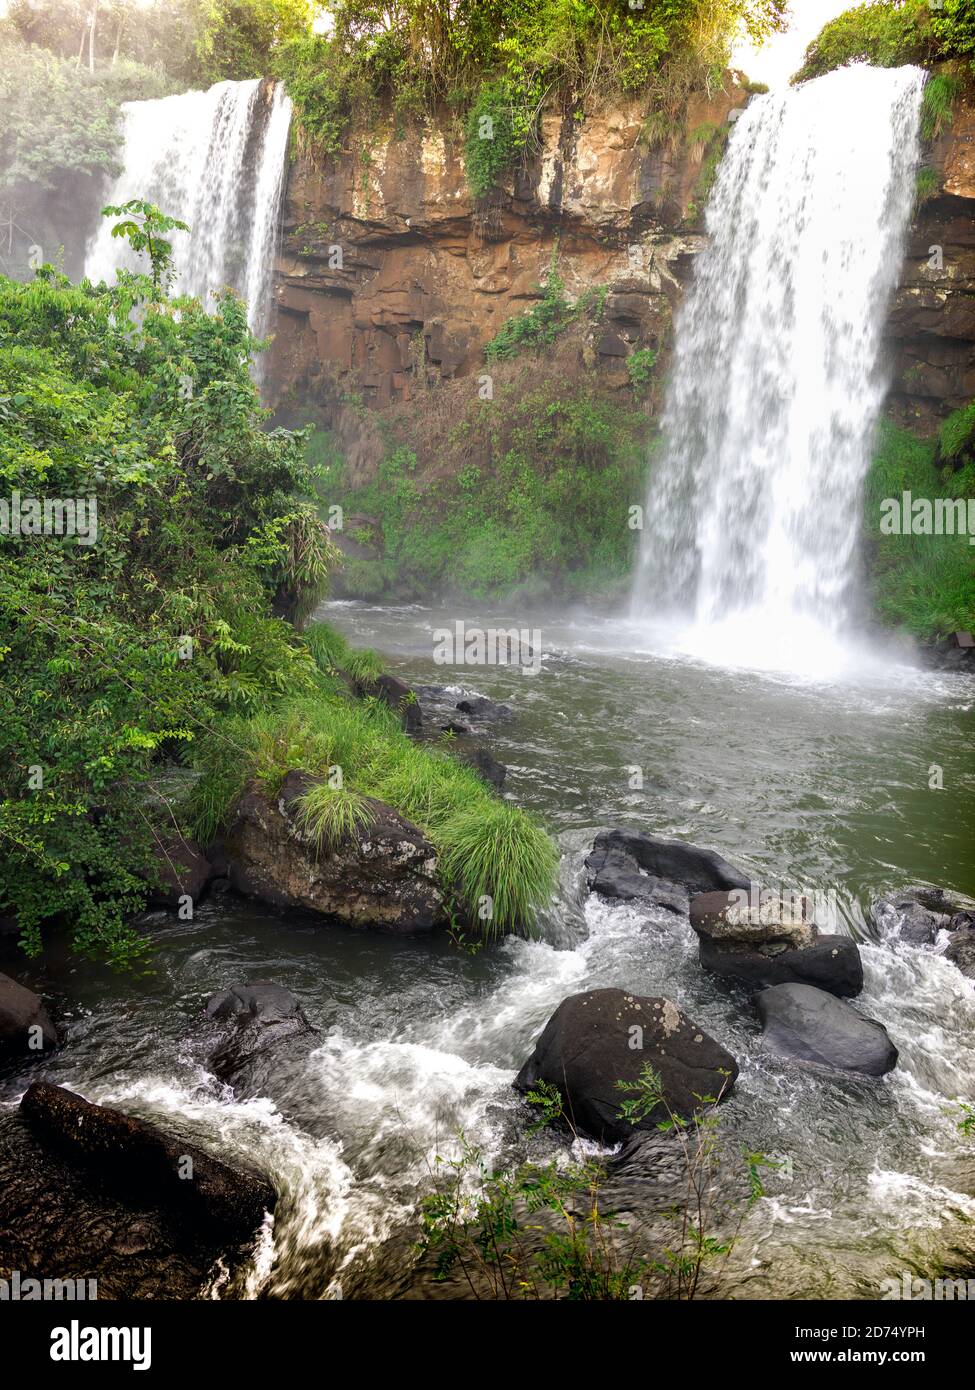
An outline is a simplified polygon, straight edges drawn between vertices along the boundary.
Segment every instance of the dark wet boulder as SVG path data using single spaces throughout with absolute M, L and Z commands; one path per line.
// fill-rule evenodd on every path
M 490 785 L 499 790 L 503 785 L 507 774 L 507 767 L 499 761 L 483 746 L 476 746 L 460 753 L 460 760 L 468 765 L 475 771 Z
M 632 995 L 616 988 L 587 991 L 564 999 L 546 1025 L 532 1053 L 513 1083 L 523 1093 L 543 1081 L 559 1090 L 568 1122 L 581 1132 L 605 1143 L 630 1138 L 635 1129 L 652 1129 L 671 1112 L 687 1117 L 702 1108 L 702 1098 L 726 1098 L 739 1072 L 732 1055 L 694 1023 L 670 999 Z M 639 1094 L 620 1089 L 618 1081 L 634 1087 L 647 1063 L 660 1078 L 662 1099 L 634 1125 L 620 1115 L 621 1105 Z
M 870 904 L 869 917 L 878 932 L 885 938 L 895 938 L 914 945 L 929 945 L 935 942 L 938 931 L 950 926 L 951 919 L 958 909 L 941 889 L 910 888 L 901 891 L 882 895 Z
M 688 893 L 683 886 L 642 871 L 633 857 L 616 850 L 594 850 L 586 860 L 589 890 L 610 899 L 662 908 L 679 915 L 686 916 L 689 904 Z
M 785 983 L 808 983 L 840 997 L 853 997 L 863 990 L 863 970 L 859 949 L 851 937 L 833 934 L 821 934 L 812 918 L 813 906 L 808 898 L 772 894 L 750 897 L 741 890 L 697 895 L 690 901 L 690 922 L 700 941 L 700 960 L 704 969 L 753 989 Z
M 369 927 L 395 932 L 420 932 L 445 924 L 448 919 L 438 878 L 436 851 L 423 832 L 382 802 L 367 800 L 368 819 L 357 831 L 331 846 L 318 844 L 296 819 L 299 798 L 319 780 L 301 772 L 289 772 L 276 798 L 269 798 L 255 784 L 248 788 L 238 803 L 224 842 L 230 883 L 238 892 L 278 908 L 302 910 L 355 927 Z
M 417 693 L 414 688 L 399 678 L 389 674 L 383 674 L 373 679 L 359 679 L 354 682 L 355 693 L 361 698 L 372 697 L 387 705 L 398 713 L 407 732 L 414 732 L 422 728 L 422 712 Z
M 511 707 L 506 704 L 481 696 L 466 696 L 456 702 L 456 709 L 470 718 L 482 721 L 498 720 L 511 717 L 513 713 Z
M 607 898 L 643 902 L 683 914 L 687 912 L 689 895 L 721 889 L 748 889 L 749 880 L 715 852 L 624 828 L 599 832 L 585 863 L 589 889 Z
M 945 952 L 946 958 L 959 968 L 962 974 L 971 979 L 975 979 L 975 925 L 966 925 L 955 929 L 950 942 Z
M 214 869 L 197 843 L 177 835 L 156 841 L 153 852 L 155 872 L 150 884 L 149 905 L 177 910 L 187 898 L 193 903 L 201 901 L 214 874 Z
M 270 982 L 257 981 L 249 984 L 234 985 L 211 996 L 206 1005 L 206 1017 L 217 1029 L 218 1040 L 211 1057 L 212 1070 L 220 1079 L 233 1083 L 243 1070 L 253 1071 L 256 1058 L 296 1039 L 313 1040 L 315 1032 L 305 1015 L 296 996 L 286 988 Z
M 13 1053 L 38 1054 L 57 1046 L 58 1040 L 55 1028 L 39 996 L 6 975 L 0 974 L 0 1051 Z
M 70 1090 L 45 1082 L 35 1082 L 25 1092 L 19 1108 L 34 1135 L 68 1159 L 94 1170 L 114 1196 L 162 1205 L 221 1232 L 228 1238 L 241 1239 L 253 1233 L 276 1204 L 276 1192 L 268 1177 L 246 1166 L 216 1158 L 189 1142 L 169 1134 L 146 1121 L 113 1108 L 92 1104 Z
M 789 983 L 768 988 L 757 996 L 757 1007 L 763 1026 L 763 1040 L 770 1049 L 781 1056 L 798 1061 L 875 1076 L 884 1075 L 896 1066 L 898 1053 L 883 1025 L 858 1013 L 853 1007 L 825 991 L 806 984 Z

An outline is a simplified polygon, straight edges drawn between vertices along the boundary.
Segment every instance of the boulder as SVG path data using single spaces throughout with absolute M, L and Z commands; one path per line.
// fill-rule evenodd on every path
M 922 945 L 933 944 L 939 930 L 949 927 L 952 915 L 958 910 L 940 889 L 911 888 L 883 895 L 872 902 L 869 911 L 869 918 L 878 931 L 885 937 L 899 939 L 911 944 Z
M 10 1280 L 12 1270 L 27 1278 L 66 1281 L 76 1299 L 123 1300 L 185 1300 L 206 1297 L 215 1271 L 219 1270 L 224 1298 L 247 1297 L 246 1280 L 253 1267 L 253 1232 L 238 1243 L 208 1223 L 190 1220 L 185 1207 L 156 1202 L 150 1193 L 141 1201 L 113 1189 L 112 1174 L 103 1179 L 98 1166 L 78 1164 L 35 1136 L 18 1109 L 0 1108 L 0 1275 Z M 225 1282 L 228 1270 L 236 1284 Z
M 896 1066 L 898 1054 L 883 1025 L 860 1014 L 851 1006 L 825 991 L 804 983 L 786 983 L 765 989 L 757 997 L 758 1012 L 763 1025 L 763 1040 L 769 1048 L 780 1055 L 798 1061 L 875 1076 L 884 1075 Z
M 599 833 L 585 862 L 589 889 L 607 897 L 628 901 L 644 901 L 677 913 L 687 913 L 689 895 L 717 890 L 749 889 L 749 880 L 716 852 L 626 829 L 615 829 Z
M 43 1052 L 57 1046 L 58 1039 L 55 1028 L 39 996 L 6 975 L 0 974 L 0 1050 L 27 1054 Z
M 483 746 L 476 746 L 461 753 L 460 760 L 472 768 L 490 785 L 499 790 L 503 785 L 507 774 L 507 767 L 499 761 Z
M 355 680 L 354 685 L 355 693 L 361 698 L 370 696 L 384 703 L 400 714 L 406 732 L 414 732 L 422 728 L 422 713 L 416 692 L 412 687 L 397 677 L 387 674 L 382 674 L 374 679 L 368 680 Z
M 179 909 L 181 898 L 188 897 L 194 904 L 201 899 L 214 874 L 214 869 L 195 841 L 174 836 L 156 841 L 153 852 L 156 868 L 155 880 L 150 883 L 149 906 Z
M 965 925 L 954 930 L 951 941 L 945 952 L 946 958 L 956 965 L 966 977 L 975 980 L 975 925 Z
M 289 772 L 277 797 L 271 800 L 254 784 L 242 795 L 224 842 L 230 882 L 237 891 L 275 907 L 302 910 L 356 927 L 372 927 L 394 932 L 426 931 L 447 923 L 448 918 L 437 876 L 437 855 L 424 833 L 382 802 L 368 801 L 369 822 L 334 846 L 320 846 L 295 822 L 296 800 L 318 780 L 302 772 Z
M 245 1067 L 250 1068 L 256 1057 L 296 1038 L 313 1038 L 315 1033 L 296 997 L 290 990 L 270 982 L 259 981 L 248 984 L 235 985 L 211 995 L 206 1006 L 206 1017 L 220 1028 L 222 1036 L 212 1056 L 211 1065 L 217 1078 L 232 1083 Z
M 114 1195 L 164 1205 L 222 1233 L 226 1237 L 242 1239 L 257 1230 L 266 1212 L 274 1209 L 277 1194 L 268 1177 L 252 1169 L 218 1159 L 182 1139 L 167 1134 L 153 1124 L 109 1107 L 92 1104 L 70 1090 L 45 1082 L 32 1083 L 21 1100 L 20 1110 L 35 1136 L 71 1160 L 96 1171 L 100 1182 Z
M 808 983 L 840 997 L 853 997 L 861 992 L 863 985 L 862 963 L 857 945 L 849 936 L 821 934 L 812 919 L 812 905 L 806 897 L 786 899 L 770 894 L 750 903 L 739 889 L 728 893 L 697 894 L 690 902 L 690 923 L 700 940 L 700 958 L 702 966 L 713 973 L 752 988 L 788 983 Z
M 672 1000 L 629 994 L 617 988 L 587 991 L 564 999 L 547 1023 L 533 1051 L 513 1085 L 524 1093 L 543 1080 L 560 1090 L 566 1117 L 574 1128 L 602 1142 L 616 1142 L 629 1138 L 635 1129 L 652 1129 L 667 1116 L 667 1105 L 673 1113 L 687 1117 L 702 1108 L 702 1098 L 726 1098 L 739 1072 L 732 1055 L 690 1020 Z M 634 1085 L 647 1063 L 659 1075 L 663 1099 L 635 1125 L 620 1116 L 621 1104 L 636 1097 L 619 1088 L 618 1081 Z
M 484 721 L 501 719 L 510 717 L 513 713 L 511 707 L 506 704 L 481 696 L 467 696 L 456 702 L 455 709 L 471 718 Z
M 611 899 L 641 903 L 662 908 L 685 917 L 689 906 L 688 893 L 683 886 L 643 872 L 631 856 L 615 849 L 591 853 L 586 862 L 589 872 L 588 880 L 590 891 Z

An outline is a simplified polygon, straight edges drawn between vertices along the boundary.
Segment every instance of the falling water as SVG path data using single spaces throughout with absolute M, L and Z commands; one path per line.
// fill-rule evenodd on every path
M 646 618 L 667 610 L 691 614 L 690 646 L 722 661 L 747 652 L 758 665 L 818 661 L 853 619 L 861 490 L 886 383 L 880 359 L 881 337 L 890 294 L 896 282 L 912 202 L 923 72 L 911 67 L 882 71 L 859 64 L 787 92 L 754 99 L 735 124 L 706 215 L 709 240 L 678 322 L 675 354 L 663 424 L 665 453 L 652 469 L 634 597 L 635 613 Z
M 246 299 L 250 326 L 260 336 L 267 328 L 270 299 L 270 278 L 284 177 L 292 105 L 283 88 L 255 81 L 219 83 L 205 92 L 193 92 L 152 101 L 127 103 L 124 107 L 124 166 L 107 200 L 115 206 L 137 197 L 155 203 L 166 213 L 187 223 L 191 232 L 172 234 L 176 275 L 174 290 L 212 302 L 213 296 L 229 285 Z M 117 267 L 136 268 L 136 258 L 111 235 L 111 221 L 104 220 L 89 247 L 84 272 L 93 280 L 111 280 Z

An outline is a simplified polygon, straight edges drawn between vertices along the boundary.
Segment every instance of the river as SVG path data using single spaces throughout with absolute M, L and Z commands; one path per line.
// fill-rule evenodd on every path
M 885 656 L 830 680 L 707 664 L 609 613 L 516 615 L 541 634 L 541 670 L 534 676 L 512 668 L 449 670 L 433 663 L 433 631 L 462 617 L 470 626 L 497 621 L 497 612 L 335 602 L 320 611 L 356 644 L 376 647 L 394 672 L 418 683 L 453 684 L 509 702 L 515 716 L 490 726 L 484 741 L 510 769 L 504 793 L 537 813 L 560 840 L 562 886 L 536 940 L 509 939 L 471 956 L 445 938 L 395 938 L 277 916 L 226 895 L 209 898 L 189 924 L 154 918 L 155 972 L 141 981 L 119 978 L 61 954 L 19 976 L 42 984 L 69 1013 L 66 1046 L 44 1066 L 50 1079 L 196 1135 L 207 1147 L 264 1165 L 284 1194 L 274 1224 L 239 1282 L 215 1294 L 308 1298 L 417 1296 L 409 1271 L 417 1195 L 431 1187 L 435 1156 L 455 1152 L 459 1130 L 499 1164 L 524 1156 L 549 1157 L 566 1146 L 552 1136 L 526 1137 L 522 1104 L 509 1085 L 553 1009 L 565 995 L 602 984 L 671 997 L 739 1059 L 742 1076 L 720 1113 L 723 1146 L 778 1155 L 763 1198 L 749 1212 L 714 1293 L 727 1297 L 878 1297 L 883 1278 L 971 1267 L 975 1260 L 975 1146 L 959 1132 L 957 1098 L 975 1096 L 975 986 L 937 952 L 874 937 L 863 913 L 874 892 L 924 881 L 975 898 L 975 780 L 971 768 L 975 698 L 969 679 L 912 668 Z M 799 1068 L 764 1055 L 749 998 L 703 973 L 690 926 L 584 895 L 581 865 L 598 827 L 624 824 L 715 848 L 763 884 L 835 892 L 839 929 L 859 938 L 867 983 L 855 1007 L 884 1023 L 901 1053 L 898 1068 L 882 1081 Z M 237 1100 L 210 1075 L 197 1037 L 202 1004 L 216 988 L 260 978 L 293 988 L 321 1035 L 310 1056 L 283 1064 L 263 1096 Z M 26 1085 L 26 1075 L 8 1077 L 1 1095 L 10 1106 Z M 943 790 L 928 788 L 933 763 L 943 768 Z

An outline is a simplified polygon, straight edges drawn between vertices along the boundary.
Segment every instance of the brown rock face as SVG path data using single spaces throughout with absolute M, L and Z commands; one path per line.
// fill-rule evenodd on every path
M 409 399 L 418 379 L 463 377 L 484 371 L 483 348 L 505 321 L 537 299 L 557 242 L 559 272 L 571 297 L 601 285 L 609 290 L 595 354 L 612 372 L 635 346 L 657 346 L 670 320 L 670 309 L 702 238 L 694 233 L 695 191 L 706 149 L 705 137 L 671 151 L 647 149 L 640 139 L 646 114 L 635 100 L 577 122 L 552 112 L 542 120 L 540 147 L 528 167 L 497 196 L 474 203 L 465 180 L 462 137 L 446 115 L 396 135 L 391 125 L 350 136 L 348 152 L 333 158 L 299 157 L 292 169 L 285 211 L 285 236 L 276 279 L 277 322 L 268 375 L 276 401 L 296 385 L 323 399 L 330 384 L 354 374 L 356 388 L 370 405 Z M 685 130 L 705 136 L 724 127 L 731 110 L 746 103 L 746 92 L 728 82 L 728 91 L 691 100 Z
M 975 398 L 975 104 L 957 99 L 952 123 L 935 144 L 928 161 L 940 178 L 943 192 L 921 206 L 909 235 L 902 277 L 891 308 L 887 332 L 893 356 L 894 377 L 890 408 L 897 421 L 921 434 L 931 435 L 945 416 Z
M 295 802 L 314 782 L 307 774 L 291 772 L 274 802 L 254 787 L 243 794 L 225 844 L 231 882 L 237 891 L 276 907 L 298 908 L 357 927 L 373 927 L 396 932 L 425 931 L 446 923 L 447 915 L 438 882 L 436 852 L 423 833 L 381 802 L 370 802 L 371 821 L 361 828 L 356 839 L 349 838 L 332 848 L 320 848 L 301 831 L 295 819 Z

